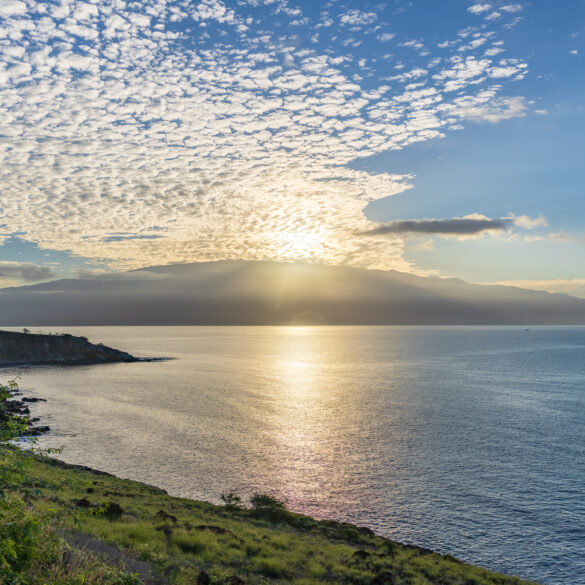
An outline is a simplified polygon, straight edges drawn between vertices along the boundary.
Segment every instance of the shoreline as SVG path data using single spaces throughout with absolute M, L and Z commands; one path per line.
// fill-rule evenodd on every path
M 276 567 L 259 564 L 259 582 L 249 567 L 244 571 L 240 561 L 234 564 L 219 560 L 232 548 L 249 550 L 261 543 L 269 544 L 287 538 L 287 547 L 276 546 L 275 554 L 285 564 L 295 556 L 292 551 L 293 543 L 311 547 L 307 560 L 319 555 L 331 555 L 330 547 L 341 547 L 346 551 L 337 570 L 364 573 L 359 579 L 355 573 L 351 582 L 363 585 L 408 585 L 416 577 L 416 584 L 460 585 L 469 582 L 480 585 L 537 585 L 532 582 L 464 562 L 449 554 L 441 554 L 427 548 L 398 542 L 375 534 L 370 528 L 332 520 L 318 520 L 277 506 L 261 508 L 214 504 L 194 499 L 171 496 L 162 488 L 142 482 L 123 478 L 88 466 L 68 463 L 53 457 L 41 457 L 34 455 L 34 470 L 31 484 L 51 494 L 51 504 L 66 515 L 74 514 L 79 524 L 78 533 L 122 550 L 134 550 L 131 556 L 146 562 L 163 577 L 153 583 L 175 583 L 174 578 L 168 579 L 178 566 L 189 569 L 194 584 L 202 572 L 217 576 L 216 582 L 228 585 L 243 585 L 247 583 L 286 583 L 297 582 L 289 568 L 279 575 Z M 305 568 L 297 569 L 299 583 L 345 583 L 348 577 L 314 581 L 306 579 Z M 228 547 L 217 551 L 218 557 L 214 562 L 205 561 L 204 548 L 212 546 L 211 541 Z M 179 557 L 203 557 L 202 561 L 178 562 L 170 550 L 177 542 Z M 158 556 L 153 551 L 165 549 L 170 559 L 164 563 L 152 561 Z M 238 571 L 233 574 L 241 581 L 227 581 L 225 564 Z M 129 533 L 137 535 L 129 537 L 126 526 L 137 525 Z M 148 536 L 141 535 L 147 523 L 149 527 Z M 224 570 L 217 569 L 217 563 L 223 563 Z M 440 572 L 442 580 L 433 580 Z M 104 509 L 113 511 L 100 513 Z
M 42 402 L 46 402 L 45 398 L 23 396 L 23 392 L 19 389 L 10 390 L 10 398 L 4 402 L 4 407 L 0 412 L 0 425 L 11 417 L 27 419 L 30 425 L 25 434 L 22 435 L 21 439 L 27 439 L 31 437 L 37 437 L 47 433 L 52 429 L 47 425 L 35 425 L 41 421 L 41 417 L 31 417 L 30 404 Z
M 228 503 L 223 506 L 193 499 L 171 496 L 162 488 L 83 465 L 68 463 L 56 458 L 32 454 L 33 470 L 30 487 L 41 494 L 48 488 L 49 504 L 65 520 L 73 514 L 80 523 L 72 542 L 83 542 L 102 552 L 109 547 L 119 551 L 135 550 L 126 560 L 136 557 L 151 570 L 150 575 L 159 574 L 163 577 L 146 582 L 163 585 L 184 582 L 167 579 L 166 574 L 174 571 L 176 553 L 170 553 L 163 570 L 143 549 L 150 550 L 154 543 L 161 547 L 160 532 L 164 537 L 164 545 L 169 551 L 174 541 L 180 509 L 186 513 L 181 534 L 188 540 L 178 540 L 179 555 L 200 556 L 199 545 L 189 543 L 189 537 L 197 540 L 199 531 L 236 539 L 236 548 L 241 549 L 246 539 L 236 535 L 260 526 L 267 532 L 260 538 L 268 542 L 277 536 L 304 540 L 319 538 L 325 557 L 330 546 L 345 546 L 348 552 L 338 567 L 339 574 L 334 583 L 347 581 L 346 571 L 364 573 L 362 578 L 352 578 L 351 582 L 363 585 L 409 585 L 412 580 L 403 580 L 399 575 L 420 577 L 419 572 L 428 573 L 428 580 L 416 580 L 417 584 L 461 585 L 460 573 L 477 572 L 472 582 L 479 585 L 528 585 L 532 582 L 494 572 L 459 560 L 450 554 L 442 554 L 414 544 L 406 544 L 378 535 L 368 527 L 327 519 L 320 520 L 290 511 L 276 499 L 268 495 L 277 504 L 274 508 L 256 509 Z M 244 576 L 239 566 L 231 581 L 217 581 L 226 585 L 263 584 L 267 578 L 274 583 L 291 583 L 292 573 L 287 569 L 280 574 L 274 567 L 256 566 L 251 559 Z M 17 415 L 30 414 L 29 404 L 41 402 L 44 398 L 23 396 L 23 391 L 14 390 L 10 400 L 11 408 Z M 148 524 L 148 537 L 126 538 L 124 525 L 135 523 Z M 198 582 L 201 573 L 212 574 L 216 567 L 201 561 L 193 561 L 192 582 Z M 319 585 L 330 580 L 307 581 L 305 572 L 311 570 L 311 563 L 297 575 L 300 585 Z M 42 513 L 47 504 L 45 494 L 31 499 L 31 505 Z M 443 574 L 453 574 L 451 578 L 438 581 L 430 578 L 438 565 Z M 147 499 L 152 500 L 149 513 L 142 517 L 138 510 L 143 508 Z M 288 552 L 283 555 L 277 549 L 275 553 L 280 563 L 288 563 Z M 38 436 L 49 431 L 49 427 L 37 427 L 39 431 L 26 436 Z M 205 510 L 205 520 L 197 515 L 201 510 Z M 106 525 L 97 521 L 103 513 Z M 30 420 L 39 423 L 39 416 Z M 215 564 L 224 562 L 217 558 Z M 324 558 L 323 563 L 333 562 Z M 115 530 L 113 524 L 120 522 Z
M 55 361 L 37 361 L 15 362 L 0 362 L 0 371 L 16 368 L 34 368 L 47 366 L 48 367 L 67 367 L 67 368 L 79 366 L 107 365 L 117 363 L 144 363 L 168 361 L 176 359 L 171 357 L 133 357 L 133 359 L 123 360 L 97 361 L 74 361 L 68 362 L 53 360 Z

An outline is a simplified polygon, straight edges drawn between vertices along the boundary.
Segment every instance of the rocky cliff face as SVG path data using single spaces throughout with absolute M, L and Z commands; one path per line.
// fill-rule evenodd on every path
M 0 331 L 0 366 L 53 364 L 58 365 L 92 364 L 114 362 L 130 362 L 138 360 L 128 353 L 99 344 L 93 344 L 84 337 L 78 337 L 68 334 L 54 335 L 25 333 L 6 331 Z

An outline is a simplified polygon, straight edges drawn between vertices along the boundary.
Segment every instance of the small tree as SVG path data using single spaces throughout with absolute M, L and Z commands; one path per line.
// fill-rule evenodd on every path
M 220 498 L 224 503 L 224 507 L 229 510 L 234 510 L 242 508 L 241 498 L 237 495 L 232 492 L 226 494 L 221 494 Z
M 255 514 L 269 519 L 275 521 L 280 521 L 285 519 L 290 515 L 284 503 L 275 497 L 267 494 L 261 494 L 255 493 L 250 499 L 250 503 Z

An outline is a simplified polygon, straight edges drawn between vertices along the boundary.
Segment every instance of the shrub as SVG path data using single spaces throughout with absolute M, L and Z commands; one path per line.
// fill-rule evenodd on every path
M 233 493 L 231 492 L 227 494 L 221 494 L 220 498 L 224 503 L 224 507 L 229 510 L 234 510 L 242 508 L 241 498 Z
M 273 521 L 286 521 L 291 515 L 286 508 L 286 505 L 280 500 L 275 497 L 268 494 L 260 494 L 256 493 L 250 498 L 250 503 L 254 514 L 258 516 L 267 518 Z
M 255 494 L 250 498 L 250 503 L 252 507 L 255 511 L 281 511 L 286 510 L 285 503 L 273 496 L 266 494 Z

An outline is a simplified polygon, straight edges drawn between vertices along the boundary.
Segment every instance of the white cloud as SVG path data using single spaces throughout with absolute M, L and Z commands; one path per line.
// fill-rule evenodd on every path
M 343 25 L 356 27 L 365 26 L 371 24 L 377 20 L 377 14 L 374 12 L 366 12 L 356 9 L 352 9 L 340 15 L 340 23 Z
M 5 18 L 9 18 L 15 16 L 22 15 L 26 14 L 27 8 L 25 3 L 19 0 L 3 0 L 0 4 L 0 17 Z
M 520 4 L 510 4 L 508 5 L 502 6 L 497 9 L 508 13 L 515 13 L 519 12 L 523 10 L 523 6 Z
M 481 100 L 470 100 L 466 99 L 456 100 L 460 105 L 454 109 L 453 114 L 460 118 L 476 122 L 484 122 L 495 123 L 512 118 L 524 116 L 527 110 L 527 106 L 524 97 L 503 97 L 481 103 Z
M 495 62 L 491 57 L 475 55 L 487 44 L 500 48 L 487 32 L 449 40 L 431 69 L 422 38 L 403 43 L 415 51 L 409 65 L 393 64 L 400 73 L 390 81 L 356 78 L 358 58 L 339 47 L 344 41 L 355 47 L 372 30 L 352 30 L 375 23 L 376 14 L 355 10 L 320 17 L 318 27 L 338 22 L 351 29 L 351 39 L 341 38 L 326 51 L 303 47 L 294 34 L 268 31 L 264 22 L 249 32 L 256 21 L 244 9 L 266 4 L 285 24 L 304 17 L 285 1 L 234 3 L 211 0 L 171 6 L 157 0 L 143 0 L 140 15 L 132 4 L 75 1 L 47 6 L 30 0 L 27 15 L 18 2 L 4 0 L 0 9 L 10 13 L 5 40 L 0 47 L 0 167 L 3 221 L 43 247 L 108 260 L 117 267 L 132 268 L 148 264 L 225 258 L 286 259 L 299 258 L 382 268 L 408 269 L 400 236 L 367 242 L 350 234 L 372 227 L 363 212 L 368 202 L 408 190 L 411 176 L 351 170 L 350 161 L 439 137 L 462 120 L 495 121 L 525 114 L 523 98 L 500 98 L 502 82 L 520 77 L 527 69 L 520 61 Z M 296 233 L 303 233 L 311 249 L 295 244 Z M 183 19 L 193 31 L 181 33 L 175 23 Z M 373 53 L 367 60 L 368 71 L 376 66 Z M 457 50 L 464 44 L 471 46 L 463 55 Z M 215 26 L 224 36 L 208 33 Z
M 524 229 L 531 230 L 538 227 L 544 227 L 548 226 L 548 220 L 542 215 L 535 218 L 525 215 L 520 216 L 513 216 L 513 224 Z
M 476 14 L 482 14 L 489 10 L 491 7 L 491 5 L 486 3 L 479 3 L 471 6 L 467 9 L 469 13 Z

